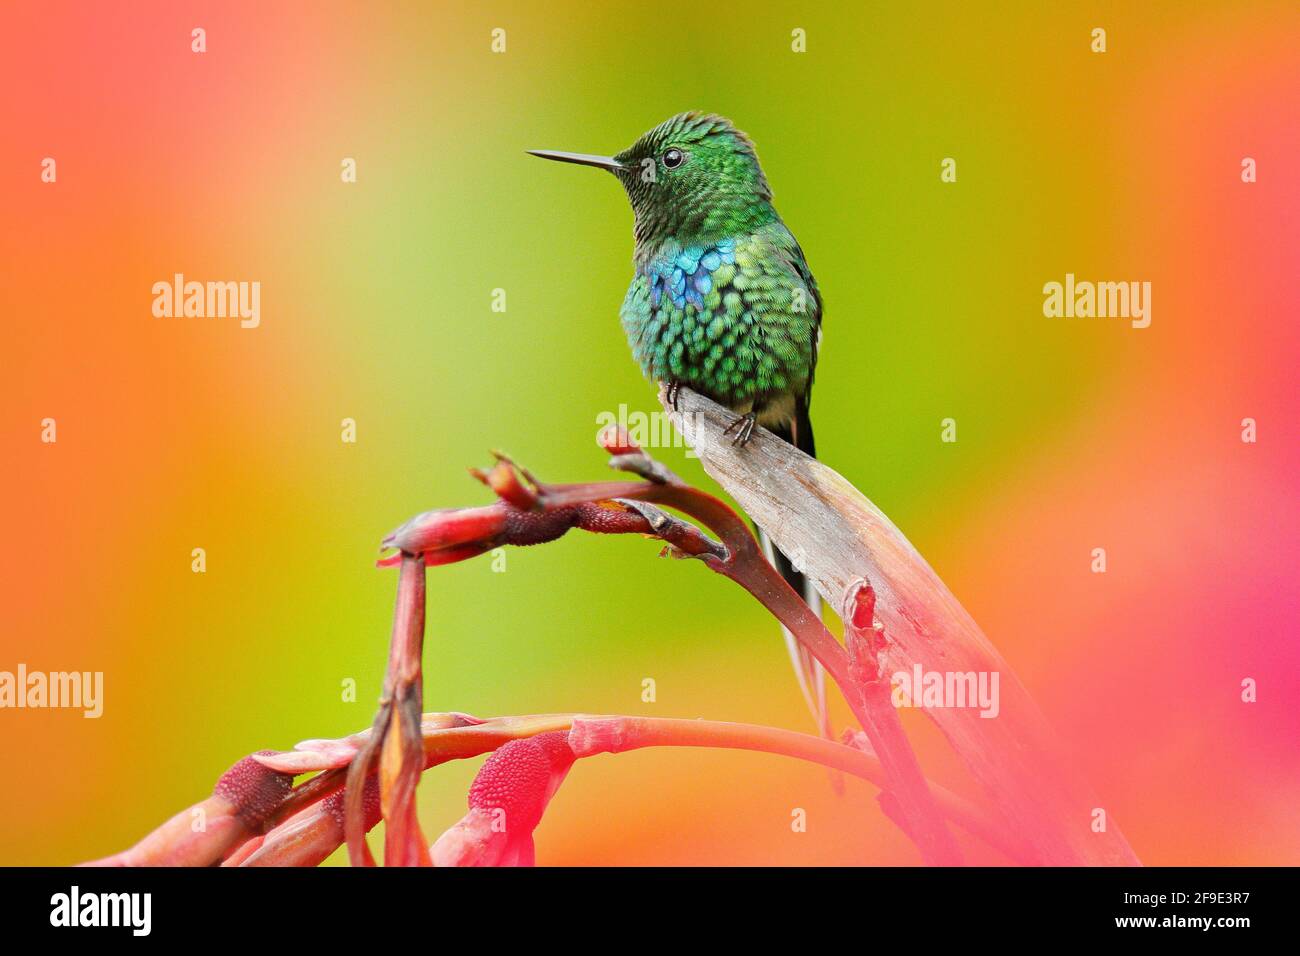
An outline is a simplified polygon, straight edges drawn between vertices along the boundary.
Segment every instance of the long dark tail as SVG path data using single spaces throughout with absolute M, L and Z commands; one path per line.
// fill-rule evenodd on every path
M 829 739 L 833 736 L 826 703 L 825 672 L 820 663 L 797 642 L 787 629 L 783 628 L 783 633 L 799 685 L 820 732 Z M 821 598 L 815 588 L 784 553 L 776 549 L 765 532 L 756 526 L 761 544 L 768 558 L 794 590 L 803 597 L 815 614 L 821 616 Z M 802 398 L 797 401 L 795 417 L 788 425 L 771 428 L 772 433 L 812 457 L 816 457 L 814 437 L 806 401 Z

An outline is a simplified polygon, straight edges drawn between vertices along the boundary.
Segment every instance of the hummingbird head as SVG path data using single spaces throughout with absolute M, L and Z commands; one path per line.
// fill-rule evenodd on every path
M 604 168 L 614 173 L 626 190 L 636 218 L 635 236 L 639 247 L 656 246 L 669 238 L 684 242 L 706 241 L 751 230 L 776 218 L 770 190 L 750 138 L 721 116 L 689 111 L 672 117 L 644 134 L 633 144 L 613 157 L 543 151 L 529 151 L 543 158 Z

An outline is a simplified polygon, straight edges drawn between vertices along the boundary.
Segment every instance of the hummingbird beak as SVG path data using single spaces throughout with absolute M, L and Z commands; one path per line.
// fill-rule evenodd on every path
M 545 159 L 601 168 L 616 172 L 621 171 L 628 168 L 612 157 L 578 153 L 543 150 L 526 150 L 530 154 Z

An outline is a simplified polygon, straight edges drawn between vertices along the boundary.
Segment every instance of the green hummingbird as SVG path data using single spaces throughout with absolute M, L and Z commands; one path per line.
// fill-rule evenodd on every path
M 822 299 L 799 243 L 778 215 L 752 140 L 725 117 L 688 111 L 664 121 L 614 157 L 530 149 L 534 156 L 609 170 L 624 186 L 635 215 L 634 274 L 621 309 L 621 321 L 635 357 L 647 376 L 668 386 L 670 401 L 684 385 L 735 411 L 739 415 L 727 430 L 736 445 L 746 445 L 756 424 L 810 455 L 815 455 L 809 407 L 821 329 Z M 821 730 L 828 731 L 824 672 L 787 631 L 784 636 L 803 692 Z M 819 613 L 821 600 L 803 576 L 759 528 L 764 551 L 793 588 Z

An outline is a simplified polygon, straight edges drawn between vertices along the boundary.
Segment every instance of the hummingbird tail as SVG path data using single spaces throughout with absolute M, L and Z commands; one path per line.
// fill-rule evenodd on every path
M 828 739 L 834 739 L 826 701 L 826 684 L 824 668 L 794 637 L 788 629 L 782 626 L 782 633 L 800 689 L 817 726 L 818 732 Z M 760 543 L 766 556 L 796 592 L 802 595 L 805 601 L 819 618 L 822 611 L 822 601 L 817 591 L 804 575 L 795 569 L 789 559 L 775 547 L 766 533 L 757 528 Z
M 783 627 L 782 632 L 799 685 L 819 732 L 828 739 L 834 739 L 826 697 L 826 676 L 823 666 Z M 756 526 L 760 543 L 766 556 L 796 593 L 800 594 L 816 615 L 821 618 L 822 608 L 821 597 L 814 586 L 786 555 L 776 548 L 766 533 Z M 795 418 L 785 427 L 771 428 L 773 434 L 815 458 L 815 446 L 806 401 L 801 399 L 796 404 Z

